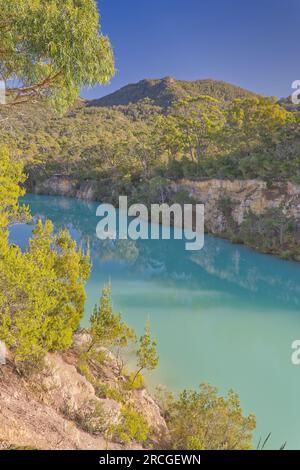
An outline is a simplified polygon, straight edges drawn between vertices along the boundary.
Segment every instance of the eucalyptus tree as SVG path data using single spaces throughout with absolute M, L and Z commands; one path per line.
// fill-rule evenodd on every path
M 14 104 L 43 97 L 50 101 L 59 110 L 63 111 L 76 100 L 81 87 L 107 83 L 114 73 L 114 62 L 112 49 L 109 39 L 100 32 L 99 22 L 100 18 L 95 0 L 26 0 L 0 0 L 0 79 L 5 83 L 9 103 Z
M 249 153 L 255 149 L 264 149 L 265 146 L 271 147 L 277 143 L 286 126 L 296 122 L 296 115 L 288 111 L 278 104 L 276 98 L 267 98 L 259 96 L 250 98 L 233 100 L 226 111 L 227 124 L 226 131 L 228 138 L 228 144 L 232 150 L 237 149 L 239 152 L 244 151 Z
M 195 161 L 199 164 L 202 156 L 204 156 L 211 142 L 214 141 L 216 134 L 221 130 L 225 123 L 225 118 L 221 102 L 213 97 L 202 95 L 195 97 L 188 97 L 173 104 L 171 112 L 171 117 L 176 120 L 177 126 L 181 133 L 181 141 L 185 149 L 189 152 L 191 159 Z

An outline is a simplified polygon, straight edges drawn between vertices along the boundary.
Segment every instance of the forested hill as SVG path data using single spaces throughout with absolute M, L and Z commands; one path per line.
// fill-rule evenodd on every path
M 176 180 L 184 178 L 201 180 L 209 178 L 230 179 L 248 179 L 259 178 L 269 181 L 300 181 L 300 113 L 287 111 L 276 99 L 264 97 L 225 82 L 211 80 L 181 81 L 168 77 L 159 80 L 144 80 L 136 84 L 129 85 L 112 94 L 98 100 L 89 101 L 81 99 L 63 116 L 59 116 L 43 103 L 27 103 L 15 106 L 1 106 L 0 111 L 0 139 L 25 160 L 30 183 L 34 184 L 55 174 L 71 176 L 79 181 L 86 180 L 111 181 L 110 187 L 118 186 L 117 193 L 125 185 L 135 189 L 144 181 L 154 181 L 156 186 L 157 178 Z
M 88 105 L 105 107 L 118 106 L 122 106 L 141 102 L 146 99 L 151 100 L 152 104 L 165 108 L 170 107 L 173 102 L 191 96 L 208 95 L 223 101 L 230 101 L 236 98 L 247 98 L 255 94 L 237 86 L 221 81 L 207 79 L 191 81 L 177 80 L 171 77 L 166 77 L 161 79 L 148 79 L 142 80 L 137 83 L 126 85 L 117 91 L 102 98 L 88 102 Z

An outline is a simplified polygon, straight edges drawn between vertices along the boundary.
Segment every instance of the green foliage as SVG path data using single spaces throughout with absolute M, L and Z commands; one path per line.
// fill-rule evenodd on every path
M 137 352 L 137 357 L 138 359 L 137 364 L 140 369 L 144 369 L 151 370 L 157 367 L 158 362 L 158 358 L 156 348 L 156 342 L 151 339 L 150 323 L 147 321 L 144 335 L 140 337 L 140 342 L 139 348 Z
M 63 111 L 77 98 L 81 86 L 92 86 L 98 83 L 106 83 L 114 73 L 113 55 L 108 38 L 99 33 L 99 15 L 95 0 L 67 0 L 63 2 L 57 0 L 0 0 L 0 11 L 1 75 L 5 81 L 16 79 L 22 84 L 16 88 L 8 87 L 8 93 L 12 101 L 16 103 L 26 100 L 41 97 L 51 101 L 57 108 Z
M 28 216 L 28 210 L 23 207 L 21 208 L 18 203 L 19 198 L 24 195 L 25 191 L 21 187 L 21 183 L 24 183 L 26 177 L 23 171 L 23 162 L 11 159 L 7 147 L 0 146 L 0 151 L 0 237 L 2 238 L 2 242 L 6 242 L 8 234 L 7 228 L 9 223 L 14 221 L 21 217 Z M 4 245 L 0 248 L 5 249 Z
M 134 104 L 105 108 L 79 102 L 67 115 L 60 119 L 37 105 L 32 104 L 21 107 L 22 111 L 6 109 L 1 110 L 4 122 L 0 135 L 4 142 L 19 149 L 25 161 L 30 183 L 34 186 L 53 174 L 67 175 L 79 182 L 88 179 L 99 181 L 97 199 L 114 203 L 120 193 L 126 193 L 133 200 L 145 199 L 151 201 L 165 200 L 164 188 L 169 179 L 236 178 L 262 178 L 268 181 L 283 180 L 300 181 L 300 134 L 299 117 L 294 113 L 288 112 L 271 99 L 256 97 L 235 100 L 232 93 L 232 100 L 214 99 L 208 96 L 186 95 L 183 100 L 180 94 L 166 112 L 144 100 Z M 6 120 L 14 118 L 13 133 Z M 160 185 L 158 177 L 165 183 Z
M 89 255 L 85 255 L 82 250 L 77 248 L 76 244 L 71 238 L 67 231 L 63 230 L 56 234 L 53 233 L 53 226 L 49 220 L 43 224 L 40 220 L 33 232 L 29 247 L 24 253 L 17 247 L 8 245 L 7 230 L 9 221 L 19 212 L 18 198 L 22 191 L 18 188 L 18 184 L 23 181 L 21 166 L 9 161 L 6 150 L 0 153 L 1 180 L 3 184 L 0 191 L 1 203 L 0 217 L 1 221 L 0 250 L 0 337 L 12 351 L 16 361 L 37 360 L 44 356 L 47 351 L 64 349 L 71 345 L 73 333 L 78 326 L 83 314 L 85 298 L 84 286 L 90 271 Z
M 191 160 L 196 161 L 199 165 L 201 157 L 206 153 L 210 143 L 214 140 L 217 132 L 221 130 L 225 123 L 225 118 L 222 110 L 220 101 L 209 96 L 201 95 L 196 97 L 189 97 L 174 104 L 171 113 L 171 117 L 174 117 L 178 131 L 181 135 L 182 149 L 183 153 L 189 153 Z
M 84 376 L 90 383 L 94 384 L 94 377 L 90 370 L 88 359 L 87 355 L 80 355 L 80 356 L 77 362 L 77 368 L 80 374 Z
M 100 340 L 103 344 L 107 343 L 111 343 L 118 334 L 119 330 L 120 320 L 120 316 L 113 313 L 111 302 L 111 286 L 109 285 L 103 288 L 99 307 L 95 306 L 93 314 L 92 313 L 90 321 L 91 323 L 91 332 L 92 336 Z
M 284 253 L 287 248 L 293 251 L 296 256 L 300 254 L 298 247 L 297 229 L 295 219 L 291 216 L 284 214 L 281 208 L 273 208 L 275 209 L 270 209 L 261 215 L 256 215 L 249 211 L 240 228 L 240 235 L 246 243 L 254 247 L 259 247 L 265 251 L 277 253 Z M 292 253 L 290 252 L 288 257 L 290 257 Z
M 144 388 L 145 388 L 145 381 L 143 375 L 140 373 L 139 372 L 137 376 L 136 373 L 131 372 L 133 373 L 130 373 L 123 385 L 123 389 L 126 390 L 130 391 L 133 390 L 140 390 Z
M 232 146 L 233 141 L 240 149 L 251 150 L 251 146 L 261 142 L 269 145 L 276 141 L 281 131 L 287 124 L 291 124 L 295 122 L 295 115 L 287 111 L 276 102 L 276 99 L 272 99 L 260 97 L 254 97 L 243 100 L 235 99 L 230 105 L 227 111 L 227 125 Z
M 147 423 L 143 416 L 132 408 L 125 406 L 123 406 L 121 413 L 121 422 L 113 427 L 113 437 L 119 441 L 124 444 L 129 444 L 133 441 L 143 443 L 147 441 L 149 433 L 149 428 Z
M 137 364 L 138 370 L 133 376 L 131 383 L 132 389 L 135 385 L 135 382 L 139 376 L 142 370 L 146 370 L 150 371 L 156 368 L 158 363 L 159 358 L 158 358 L 156 346 L 156 342 L 151 338 L 150 323 L 148 320 L 145 327 L 145 331 L 144 335 L 140 337 L 139 342 L 139 347 L 136 353 L 137 357 Z
M 124 394 L 115 388 L 111 387 L 109 384 L 101 382 L 102 381 L 95 381 L 97 382 L 93 384 L 95 388 L 96 394 L 99 398 L 104 398 L 102 399 L 108 398 L 116 401 L 122 403 L 124 400 Z
M 94 311 L 91 317 L 91 326 L 92 344 L 90 348 L 95 348 L 95 346 L 113 346 L 119 348 L 126 348 L 130 341 L 134 340 L 135 336 L 133 330 L 128 327 L 121 319 L 121 315 L 113 312 L 111 301 L 111 287 L 108 283 L 103 289 L 99 307 L 95 306 Z
M 255 417 L 251 414 L 247 417 L 243 416 L 239 400 L 236 394 L 231 390 L 226 398 L 218 396 L 216 388 L 206 384 L 201 384 L 199 392 L 186 390 L 181 393 L 177 399 L 169 400 L 166 415 L 167 421 L 170 431 L 172 444 L 174 449 L 183 450 L 244 450 L 251 449 L 252 432 L 255 428 Z
M 17 115 L 13 133 L 5 121 L 15 115 L 12 110 L 1 110 L 4 124 L 0 132 L 2 141 L 18 151 L 25 160 L 32 183 L 54 173 L 71 174 L 80 180 L 86 177 L 100 179 L 107 177 L 117 185 L 122 175 L 122 183 L 134 187 L 136 182 L 150 181 L 150 195 L 159 192 L 162 200 L 166 176 L 189 175 L 206 176 L 216 170 L 211 155 L 243 153 L 245 146 L 253 159 L 263 142 L 266 130 L 272 135 L 266 143 L 273 148 L 283 136 L 282 127 L 296 124 L 289 114 L 268 102 L 242 101 L 243 113 L 238 114 L 234 105 L 226 115 L 222 102 L 203 93 L 191 96 L 182 82 L 179 101 L 164 115 L 151 103 L 112 110 L 89 108 L 80 103 L 62 120 L 37 105 L 25 108 L 25 114 Z M 10 349 L 16 362 L 41 360 L 48 351 L 62 350 L 69 347 L 83 314 L 85 298 L 84 286 L 90 271 L 89 255 L 80 250 L 65 229 L 55 234 L 51 221 L 38 222 L 26 252 L 8 244 L 8 224 L 18 217 L 28 217 L 28 210 L 19 208 L 18 199 L 25 192 L 19 187 L 25 180 L 22 163 L 10 158 L 6 148 L 0 148 L 0 337 Z M 20 86 L 8 89 L 10 104 L 43 97 L 62 112 L 77 99 L 79 88 L 107 82 L 114 73 L 113 56 L 109 40 L 99 33 L 99 16 L 94 0 L 0 0 L 0 72 L 5 81 L 15 79 Z M 202 385 L 199 393 L 185 391 L 174 401 L 168 399 L 166 412 L 175 449 L 232 448 L 251 448 L 251 432 L 256 424 L 253 416 L 244 418 L 236 395 L 231 391 L 227 400 L 217 396 L 216 389 Z M 129 406 L 123 406 L 120 423 L 112 427 L 100 401 L 94 400 L 77 412 L 65 410 L 83 429 L 94 434 L 111 434 L 125 445 L 133 441 L 145 443 L 149 435 L 149 427 L 143 416 Z M 98 359 L 97 346 L 110 345 L 119 352 L 135 339 L 133 331 L 121 321 L 120 315 L 113 312 L 110 299 L 110 285 L 103 289 L 100 306 L 96 307 L 91 318 L 92 349 Z M 143 386 L 142 370 L 153 370 L 158 362 L 155 341 L 151 339 L 150 326 L 148 322 L 137 351 L 137 372 L 129 378 L 123 389 L 137 389 Z M 79 370 L 94 384 L 97 394 L 120 401 L 124 399 L 119 392 L 95 379 L 88 364 L 90 350 L 78 363 Z M 243 146 L 226 149 L 228 128 L 238 130 Z M 238 169 L 246 176 L 248 162 L 240 164 Z M 263 166 L 266 176 L 273 167 L 268 164 Z M 285 165 L 283 175 L 290 171 L 291 165 Z M 225 159 L 224 175 L 230 165 Z M 256 139 L 258 128 L 262 139 Z M 233 93 L 228 86 L 226 92 Z

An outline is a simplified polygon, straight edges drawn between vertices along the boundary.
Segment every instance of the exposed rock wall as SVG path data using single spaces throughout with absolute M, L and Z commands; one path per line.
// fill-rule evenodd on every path
M 183 180 L 169 185 L 165 189 L 168 199 L 176 198 L 176 193 L 184 191 L 188 193 L 191 199 L 195 202 L 205 204 L 205 217 L 207 229 L 214 234 L 223 234 L 227 229 L 228 222 L 219 207 L 220 198 L 227 196 L 232 200 L 234 207 L 232 214 L 234 220 L 239 226 L 243 221 L 248 210 L 257 215 L 261 215 L 269 209 L 280 208 L 285 215 L 292 216 L 300 225 L 300 186 L 290 183 L 274 183 L 270 189 L 265 181 L 257 180 L 224 180 L 212 179 L 203 181 L 198 181 Z M 62 176 L 53 176 L 33 187 L 35 193 L 74 197 L 89 200 L 100 200 L 103 193 L 103 183 L 91 180 L 78 183 L 70 178 Z
M 0 448 L 6 448 L 10 446 L 21 447 L 26 447 L 45 450 L 51 449 L 58 450 L 66 450 L 87 449 L 92 450 L 105 449 L 106 444 L 103 437 L 90 434 L 81 429 L 77 424 L 58 409 L 62 400 L 71 399 L 73 404 L 84 391 L 92 393 L 88 386 L 84 384 L 81 376 L 73 371 L 73 381 L 71 390 L 65 396 L 65 388 L 66 382 L 61 373 L 61 364 L 58 359 L 57 364 L 58 368 L 55 374 L 55 380 L 52 384 L 52 396 L 48 387 L 41 395 L 41 389 L 34 391 L 34 385 L 20 377 L 7 366 L 1 366 L 0 397 Z M 54 399 L 54 395 L 60 397 L 57 406 L 53 406 L 51 395 Z M 110 448 L 121 448 L 115 444 L 110 444 Z M 76 388 L 77 393 L 70 397 Z M 46 386 L 51 386 L 49 380 Z
M 68 197 L 72 197 L 80 199 L 91 200 L 98 200 L 97 195 L 99 192 L 99 187 L 100 183 L 92 180 L 86 181 L 79 183 L 75 180 L 70 177 L 66 176 L 54 175 L 40 182 L 30 185 L 29 190 L 37 194 L 55 195 Z
M 13 446 L 22 448 L 26 447 L 46 450 L 51 449 L 82 449 L 99 450 L 108 448 L 113 449 L 120 449 L 125 448 L 116 441 L 107 441 L 106 436 L 99 431 L 95 433 L 80 426 L 81 418 L 85 418 L 90 410 L 90 405 L 99 405 L 104 414 L 100 419 L 104 421 L 109 418 L 109 426 L 116 424 L 120 421 L 122 403 L 110 398 L 98 398 L 94 386 L 78 370 L 75 366 L 82 341 L 81 334 L 75 337 L 74 347 L 62 355 L 57 353 L 47 355 L 45 361 L 45 367 L 40 371 L 26 378 L 17 374 L 9 364 L 0 366 L 0 449 Z M 132 406 L 143 415 L 150 428 L 153 442 L 168 434 L 167 426 L 158 406 L 145 388 L 133 391 L 127 404 Z M 116 359 L 109 351 L 105 350 L 106 357 L 100 370 L 101 381 L 112 386 L 117 383 L 117 372 Z M 140 449 L 141 445 L 133 442 L 125 449 Z
M 269 189 L 266 182 L 258 180 L 236 180 L 234 181 L 213 179 L 211 180 L 196 182 L 187 180 L 171 185 L 175 193 L 182 190 L 187 191 L 189 195 L 195 202 L 205 204 L 205 219 L 208 230 L 214 234 L 221 234 L 227 230 L 228 226 L 228 221 L 220 209 L 219 202 L 222 197 L 229 197 L 233 204 L 232 217 L 239 227 L 244 220 L 246 214 L 250 211 L 254 214 L 259 216 L 264 214 L 268 209 L 280 209 L 284 215 L 291 216 L 299 223 L 300 221 L 300 186 L 290 183 L 276 183 Z

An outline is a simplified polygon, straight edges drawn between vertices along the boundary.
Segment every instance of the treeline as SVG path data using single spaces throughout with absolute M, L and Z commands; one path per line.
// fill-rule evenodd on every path
M 195 179 L 217 178 L 242 179 L 261 178 L 269 182 L 289 180 L 296 183 L 300 182 L 300 137 L 299 114 L 287 111 L 273 99 L 255 96 L 226 102 L 204 95 L 177 100 L 166 110 L 154 105 L 149 99 L 133 104 L 108 108 L 89 106 L 80 101 L 71 111 L 61 118 L 54 115 L 49 108 L 47 112 L 38 105 L 28 104 L 17 110 L 9 109 L 3 111 L 2 140 L 20 151 L 26 163 L 26 169 L 33 184 L 54 174 L 68 175 L 80 181 L 90 179 L 113 182 L 117 190 L 119 184 L 138 187 L 139 183 L 157 177 L 175 180 L 184 178 Z

